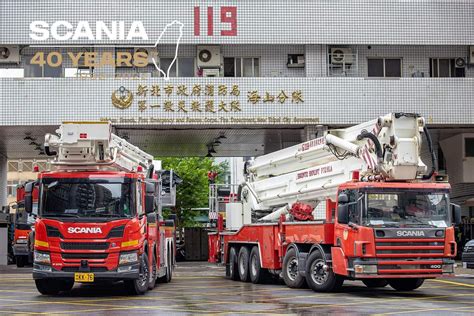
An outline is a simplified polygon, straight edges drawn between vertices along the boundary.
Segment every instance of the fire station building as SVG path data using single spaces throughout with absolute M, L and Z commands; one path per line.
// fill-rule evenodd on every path
M 464 217 L 474 217 L 474 8 L 471 0 L 406 1 L 392 0 L 290 1 L 252 0 L 224 1 L 167 0 L 159 1 L 84 1 L 72 3 L 57 0 L 20 2 L 7 0 L 0 3 L 0 204 L 6 204 L 7 159 L 46 159 L 42 145 L 45 133 L 53 132 L 62 121 L 111 120 L 116 128 L 116 133 L 152 154 L 164 156 L 193 156 L 246 157 L 264 154 L 313 138 L 323 129 L 348 126 L 372 119 L 389 112 L 416 112 L 425 117 L 434 141 L 440 172 L 447 173 L 453 188 L 452 201 L 461 204 Z M 425 164 L 431 165 L 428 149 L 423 147 Z

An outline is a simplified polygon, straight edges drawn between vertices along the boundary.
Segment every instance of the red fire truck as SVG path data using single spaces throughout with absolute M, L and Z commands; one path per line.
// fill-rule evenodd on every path
M 418 115 L 406 113 L 393 113 L 347 129 L 325 131 L 321 137 L 254 159 L 248 166 L 247 179 L 240 189 L 240 202 L 226 204 L 226 229 L 220 217 L 217 232 L 209 234 L 210 261 L 225 264 L 227 276 L 234 280 L 260 282 L 272 274 L 282 277 L 289 287 L 301 287 L 306 282 L 314 291 L 334 291 L 341 287 L 345 280 L 362 280 L 367 287 L 382 287 L 388 284 L 396 290 L 412 290 L 420 287 L 425 279 L 452 275 L 456 250 L 453 223 L 460 222 L 460 208 L 449 203 L 450 186 L 436 175 L 436 159 L 424 119 Z M 422 134 L 425 134 L 432 159 L 430 172 L 420 157 Z
M 32 197 L 33 201 L 33 209 L 32 214 L 26 213 L 24 205 L 25 185 L 22 184 L 17 187 L 17 205 L 14 223 L 14 235 L 12 247 L 13 253 L 17 267 L 23 267 L 27 264 L 32 262 L 34 244 L 31 233 L 32 233 L 32 226 L 34 226 L 34 218 L 37 214 L 38 196 L 38 191 L 37 187 L 33 189 Z
M 112 127 L 110 123 L 65 122 L 57 129 L 58 136 L 49 134 L 45 135 L 45 153 L 55 157 L 52 163 L 54 171 L 40 173 L 36 184 L 39 188 L 39 203 L 35 229 L 33 276 L 39 293 L 52 294 L 70 290 L 75 282 L 95 282 L 101 280 L 123 281 L 131 293 L 142 294 L 153 288 L 158 280 L 167 282 L 171 280 L 175 254 L 174 221 L 163 219 L 161 211 L 161 189 L 160 173 L 154 170 L 153 157 L 111 132 Z M 28 213 L 32 212 L 34 182 L 25 185 L 25 207 Z

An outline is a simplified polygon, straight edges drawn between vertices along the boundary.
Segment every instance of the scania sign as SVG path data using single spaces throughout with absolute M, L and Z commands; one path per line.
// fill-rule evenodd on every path
M 101 234 L 102 232 L 102 231 L 100 227 L 69 227 L 68 229 L 68 233 L 75 234 L 82 234 L 86 233 Z
M 400 230 L 396 232 L 396 235 L 399 237 L 425 237 L 425 232 L 420 230 Z

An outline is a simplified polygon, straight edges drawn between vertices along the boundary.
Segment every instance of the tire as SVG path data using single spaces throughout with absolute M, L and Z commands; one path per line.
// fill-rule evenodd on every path
M 366 279 L 361 281 L 369 288 L 380 288 L 384 287 L 388 285 L 388 281 L 385 279 Z
M 313 251 L 308 257 L 306 263 L 306 282 L 310 288 L 317 292 L 329 292 L 336 291 L 342 286 L 344 279 L 341 277 L 336 275 L 329 266 L 327 266 L 324 258 L 320 251 Z
M 388 280 L 388 282 L 393 289 L 400 291 L 409 291 L 414 290 L 418 288 L 424 283 L 424 279 L 418 278 L 411 278 L 407 279 L 392 279 Z
M 60 283 L 60 290 L 66 292 L 70 291 L 73 287 L 74 285 L 74 281 L 73 279 L 70 279 L 66 280 L 62 280 Z
M 149 290 L 151 290 L 155 287 L 157 279 L 157 264 L 156 257 L 155 253 L 153 253 L 152 258 L 152 263 L 150 277 L 148 287 Z
M 60 280 L 48 279 L 36 279 L 35 282 L 37 290 L 43 295 L 57 295 L 61 290 L 61 285 L 59 281 Z
M 242 248 L 241 246 L 238 256 L 238 271 L 239 277 L 242 282 L 246 282 L 250 281 L 249 264 L 249 256 L 250 258 L 249 250 L 247 247 L 243 246 Z
M 250 252 L 249 267 L 250 281 L 255 284 L 263 283 L 268 280 L 269 276 L 267 270 L 261 267 L 260 259 L 259 250 L 257 246 L 254 246 Z
M 231 248 L 230 246 L 229 254 L 228 271 L 227 275 L 229 279 L 236 281 L 240 279 L 239 277 L 237 263 L 237 253 L 236 248 L 232 246 Z
M 295 248 L 292 248 L 287 251 L 283 260 L 282 273 L 284 282 L 288 287 L 293 288 L 300 288 L 304 286 L 305 280 L 304 276 L 298 273 L 298 260 Z
M 159 283 L 168 283 L 171 281 L 172 277 L 172 266 L 171 264 L 172 260 L 169 251 L 166 253 L 168 254 L 167 259 L 166 274 L 163 276 L 159 278 Z
M 147 253 L 143 253 L 140 260 L 140 269 L 139 278 L 134 280 L 125 280 L 124 284 L 126 288 L 131 294 L 136 295 L 141 295 L 145 294 L 148 289 L 149 278 L 149 274 L 148 257 Z
M 16 256 L 16 265 L 19 269 L 20 268 L 24 267 L 28 260 L 28 257 L 26 256 Z

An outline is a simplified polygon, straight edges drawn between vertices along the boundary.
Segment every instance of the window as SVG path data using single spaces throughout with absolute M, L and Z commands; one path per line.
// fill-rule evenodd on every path
M 24 69 L 22 68 L 0 68 L 0 78 L 23 78 L 24 76 Z
M 368 77 L 401 77 L 402 70 L 401 67 L 401 58 L 368 58 Z
M 175 63 L 170 70 L 169 75 L 171 77 L 194 77 L 195 71 L 194 61 L 194 57 L 181 57 L 177 58 Z M 166 73 L 174 58 L 160 58 L 160 68 Z
M 260 77 L 259 64 L 259 58 L 224 58 L 224 77 Z
M 63 73 L 62 65 L 57 67 L 53 67 L 49 66 L 46 62 L 45 64 L 41 66 L 36 64 L 31 64 L 31 61 L 32 57 L 30 57 L 25 65 L 24 74 L 25 77 L 46 77 L 51 78 L 62 77 L 62 71 Z
M 430 58 L 430 77 L 465 77 L 465 67 L 456 67 L 456 59 L 450 59 Z
M 465 138 L 465 157 L 474 157 L 474 138 Z

